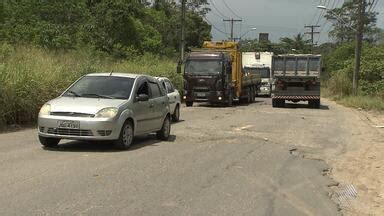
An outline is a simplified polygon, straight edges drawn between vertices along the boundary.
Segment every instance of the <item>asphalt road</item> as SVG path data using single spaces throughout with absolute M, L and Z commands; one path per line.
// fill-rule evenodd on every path
M 328 215 L 339 215 L 337 208 L 328 195 L 330 189 L 326 186 L 333 183 L 325 174 L 328 168 L 322 161 L 303 158 L 300 152 L 290 150 L 298 148 L 317 153 L 325 154 L 343 148 L 342 142 L 349 130 L 344 124 L 345 112 L 326 103 L 319 110 L 307 108 L 303 105 L 291 105 L 287 108 L 272 109 L 270 99 L 258 98 L 255 104 L 230 108 L 212 107 L 203 104 L 189 108 L 183 107 L 181 115 L 182 121 L 172 125 L 172 139 L 168 142 L 157 141 L 152 135 L 137 138 L 131 150 L 127 151 L 114 151 L 109 143 L 62 142 L 58 149 L 43 149 L 38 142 L 35 129 L 0 134 L 0 215 Z

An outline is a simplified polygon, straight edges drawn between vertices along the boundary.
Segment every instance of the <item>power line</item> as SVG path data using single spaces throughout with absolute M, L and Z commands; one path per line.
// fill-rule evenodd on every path
M 240 19 L 236 19 L 230 18 L 232 19 L 225 19 L 222 21 L 226 22 L 230 22 L 231 26 L 231 30 L 230 39 L 232 42 L 234 39 L 234 23 L 237 22 L 242 22 L 242 20 Z
M 232 14 L 236 16 L 236 17 L 241 19 L 241 17 L 236 14 L 227 4 L 225 0 L 222 0 L 222 1 L 226 7 Z
M 310 26 L 305 26 L 305 28 L 310 28 L 310 32 L 306 32 L 303 34 L 310 34 L 311 36 L 312 47 L 314 44 L 314 35 L 316 34 L 320 34 L 320 32 L 316 32 L 315 29 L 320 27 L 322 26 L 316 25 L 308 25 Z
M 228 35 L 228 33 L 220 29 L 214 25 L 207 19 L 204 17 L 204 20 L 216 30 L 221 33 L 222 33 L 226 35 Z
M 216 6 L 213 0 L 210 0 L 211 3 L 214 8 L 221 16 L 221 18 L 228 18 L 228 16 L 225 16 Z

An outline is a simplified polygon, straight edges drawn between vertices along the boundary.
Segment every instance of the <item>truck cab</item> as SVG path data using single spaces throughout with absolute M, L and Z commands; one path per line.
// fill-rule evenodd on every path
M 221 52 L 203 52 L 193 52 L 189 54 L 185 63 L 184 74 L 184 98 L 187 106 L 192 106 L 194 101 L 208 101 L 214 103 L 219 103 L 228 102 L 229 95 L 232 98 L 231 91 L 231 76 L 232 78 L 231 61 L 230 57 L 227 53 Z

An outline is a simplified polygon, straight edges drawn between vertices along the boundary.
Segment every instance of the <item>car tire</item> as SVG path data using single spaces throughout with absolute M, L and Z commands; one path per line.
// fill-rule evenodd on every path
M 193 102 L 189 101 L 186 101 L 186 106 L 188 107 L 192 107 L 193 106 Z
M 156 135 L 158 139 L 163 140 L 167 140 L 169 139 L 171 127 L 170 120 L 169 116 L 168 116 L 164 119 L 163 124 L 161 130 L 157 131 Z
M 172 121 L 174 122 L 178 122 L 180 118 L 180 106 L 178 105 L 176 105 L 176 107 L 172 116 Z
M 38 137 L 41 144 L 45 147 L 57 147 L 61 139 L 57 138 L 50 138 L 44 137 L 39 135 Z
M 131 121 L 126 121 L 121 129 L 119 139 L 117 140 L 115 140 L 114 144 L 115 148 L 122 150 L 124 150 L 128 149 L 131 145 L 133 141 L 134 135 L 134 130 L 133 125 Z

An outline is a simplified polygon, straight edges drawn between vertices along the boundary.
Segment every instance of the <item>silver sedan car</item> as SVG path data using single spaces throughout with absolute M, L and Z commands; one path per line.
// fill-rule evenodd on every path
M 172 119 L 174 122 L 178 122 L 180 118 L 180 117 L 181 97 L 179 91 L 176 89 L 175 88 L 172 83 L 168 78 L 164 77 L 154 77 L 159 80 L 160 84 L 162 85 L 166 92 L 168 96 L 169 100 L 170 107 L 170 111 L 172 115 Z
M 97 73 L 83 76 L 79 79 L 57 98 L 50 101 L 43 105 L 38 116 L 38 134 L 41 144 L 47 147 L 56 147 L 61 139 L 80 140 L 109 140 L 114 142 L 116 148 L 123 149 L 127 149 L 131 144 L 134 136 L 149 133 L 156 132 L 158 139 L 167 140 L 170 135 L 170 123 L 171 117 L 169 105 L 169 100 L 166 93 L 157 80 L 149 76 L 141 75 L 118 73 Z

